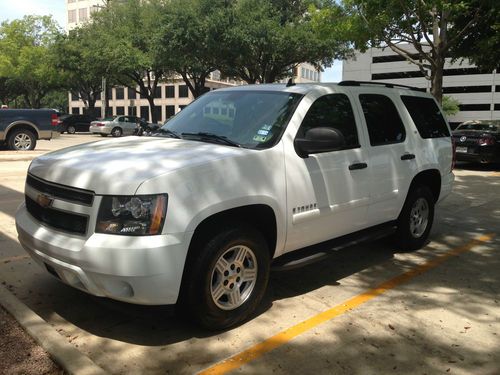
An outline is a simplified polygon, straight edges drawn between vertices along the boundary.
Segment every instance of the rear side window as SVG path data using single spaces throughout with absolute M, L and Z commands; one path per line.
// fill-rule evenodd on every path
M 428 138 L 449 137 L 450 135 L 447 125 L 437 105 L 433 99 L 429 98 L 409 96 L 400 96 L 419 132 L 419 133 L 422 138 Z
M 358 137 L 355 120 L 351 104 L 347 96 L 343 94 L 330 94 L 318 98 L 312 105 L 308 111 L 303 121 L 298 133 L 298 137 L 303 137 L 306 131 L 312 128 L 319 127 L 325 127 L 334 128 L 341 132 L 345 140 L 345 149 L 360 147 Z
M 395 106 L 391 99 L 385 95 L 373 94 L 361 94 L 359 97 L 363 111 L 367 126 L 371 145 L 374 146 L 403 142 L 405 139 L 405 129 L 403 123 Z

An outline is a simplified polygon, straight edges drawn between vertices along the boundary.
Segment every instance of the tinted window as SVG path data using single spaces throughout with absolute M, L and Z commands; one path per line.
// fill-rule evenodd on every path
M 347 96 L 343 94 L 332 94 L 323 96 L 316 100 L 309 109 L 303 121 L 298 133 L 297 137 L 304 137 L 306 131 L 312 128 L 319 127 L 325 127 L 334 128 L 342 134 L 345 140 L 345 148 L 355 148 L 359 146 L 356 124 L 351 104 Z
M 449 137 L 450 135 L 444 119 L 439 109 L 434 100 L 430 98 L 407 96 L 400 96 L 418 130 L 421 137 L 424 138 Z
M 363 111 L 367 126 L 371 145 L 374 146 L 395 143 L 403 142 L 405 138 L 405 131 L 404 126 L 395 106 L 391 99 L 385 95 L 373 94 L 361 94 L 359 97 Z
M 128 88 L 128 99 L 136 99 L 136 93 L 134 89 Z

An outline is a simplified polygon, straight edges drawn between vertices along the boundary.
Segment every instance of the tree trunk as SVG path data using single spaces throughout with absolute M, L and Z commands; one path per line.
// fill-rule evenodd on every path
M 155 124 L 158 120 L 158 116 L 157 115 L 154 100 L 154 95 L 147 95 L 147 99 L 150 107 L 151 118 L 151 122 Z M 148 119 L 145 120 L 148 121 Z

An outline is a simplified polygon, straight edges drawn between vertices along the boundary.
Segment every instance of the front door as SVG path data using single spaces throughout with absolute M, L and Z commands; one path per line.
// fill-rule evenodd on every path
M 296 137 L 304 137 L 306 131 L 314 127 L 327 127 L 334 128 L 342 134 L 345 142 L 344 146 L 334 151 L 312 154 L 305 158 L 300 157 L 292 150 L 286 150 L 287 206 L 287 241 L 285 251 L 291 251 L 307 245 L 331 239 L 366 227 L 366 215 L 369 202 L 368 178 L 369 174 L 367 156 L 362 140 L 363 135 L 358 128 L 356 119 L 360 115 L 353 112 L 351 102 L 347 95 L 338 93 L 321 96 L 314 101 L 303 120 Z

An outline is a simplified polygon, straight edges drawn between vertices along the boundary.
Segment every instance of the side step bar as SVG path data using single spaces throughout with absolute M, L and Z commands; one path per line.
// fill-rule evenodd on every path
M 285 254 L 273 260 L 271 267 L 271 271 L 285 271 L 294 269 L 315 263 L 328 257 L 335 253 L 335 251 L 362 243 L 379 239 L 395 233 L 396 227 L 395 222 L 388 222 L 347 235 L 297 250 Z

